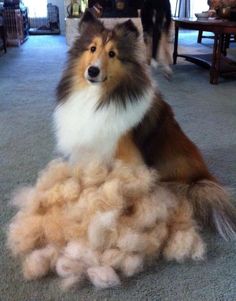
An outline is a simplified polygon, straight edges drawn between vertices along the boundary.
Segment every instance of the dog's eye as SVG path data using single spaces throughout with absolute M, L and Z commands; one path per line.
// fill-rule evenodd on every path
M 93 45 L 90 49 L 90 50 L 93 54 L 96 50 L 96 47 L 94 46 Z
M 114 56 L 116 55 L 114 51 L 109 51 L 109 53 L 108 54 L 110 58 L 116 57 Z

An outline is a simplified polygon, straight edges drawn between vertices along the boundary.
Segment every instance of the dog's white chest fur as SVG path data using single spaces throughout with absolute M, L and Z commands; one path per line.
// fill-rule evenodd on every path
M 98 102 L 101 96 L 100 86 L 90 86 L 90 87 L 71 95 L 67 101 L 57 107 L 54 113 L 54 122 L 56 134 L 58 150 L 64 155 L 69 157 L 72 162 L 85 162 L 92 159 L 107 161 L 111 159 L 114 154 L 119 138 L 140 121 L 150 106 L 152 98 L 152 90 L 148 91 L 141 97 L 139 101 L 128 102 L 126 108 L 120 106 L 113 102 L 101 108 L 97 109 Z

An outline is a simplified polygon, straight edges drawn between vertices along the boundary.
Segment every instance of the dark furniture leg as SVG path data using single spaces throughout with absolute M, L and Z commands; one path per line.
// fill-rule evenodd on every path
M 216 56 L 218 41 L 218 35 L 219 34 L 215 33 L 214 38 L 214 44 L 213 48 L 212 61 L 210 69 L 210 83 L 213 84 L 214 84 L 215 73 L 216 63 Z
M 227 48 L 229 48 L 229 43 L 230 35 L 228 34 L 224 34 L 222 42 L 222 49 L 221 51 L 224 56 L 228 55 L 227 54 Z
M 218 37 L 218 43 L 216 53 L 215 70 L 215 74 L 213 84 L 218 84 L 218 82 L 220 71 L 220 64 L 221 60 L 222 48 L 224 38 L 224 34 L 219 34 Z
M 178 25 L 175 24 L 175 36 L 174 45 L 173 60 L 173 64 L 176 64 L 177 63 L 178 49 L 178 39 L 179 29 Z
M 199 30 L 198 36 L 197 43 L 201 43 L 202 41 L 202 37 L 203 31 L 201 30 Z
M 218 82 L 220 71 L 221 56 L 222 52 L 222 47 L 224 38 L 224 34 L 221 34 L 215 33 L 214 44 L 213 52 L 211 69 L 210 70 L 210 83 L 213 84 L 218 84 Z
M 231 34 L 227 34 L 225 35 L 224 46 L 224 54 L 226 57 L 227 53 L 227 50 L 230 46 Z

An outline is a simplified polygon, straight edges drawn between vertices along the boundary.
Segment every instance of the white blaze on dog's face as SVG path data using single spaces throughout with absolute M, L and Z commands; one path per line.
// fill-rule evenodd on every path
M 84 77 L 88 82 L 90 84 L 98 84 L 103 83 L 111 79 L 112 75 L 112 68 L 115 68 L 116 75 L 120 67 L 119 64 L 119 60 L 117 60 L 118 51 L 115 46 L 114 42 L 110 41 L 103 41 L 102 37 L 95 37 L 92 41 L 88 48 L 80 58 L 80 67 L 83 67 L 85 69 L 84 73 Z

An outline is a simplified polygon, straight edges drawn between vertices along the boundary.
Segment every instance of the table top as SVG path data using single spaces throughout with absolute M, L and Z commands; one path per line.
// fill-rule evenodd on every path
M 178 18 L 174 17 L 173 20 L 178 23 L 188 24 L 205 25 L 210 26 L 227 27 L 231 27 L 236 28 L 236 22 L 230 21 L 226 19 L 214 19 L 208 18 L 204 19 L 190 18 Z

